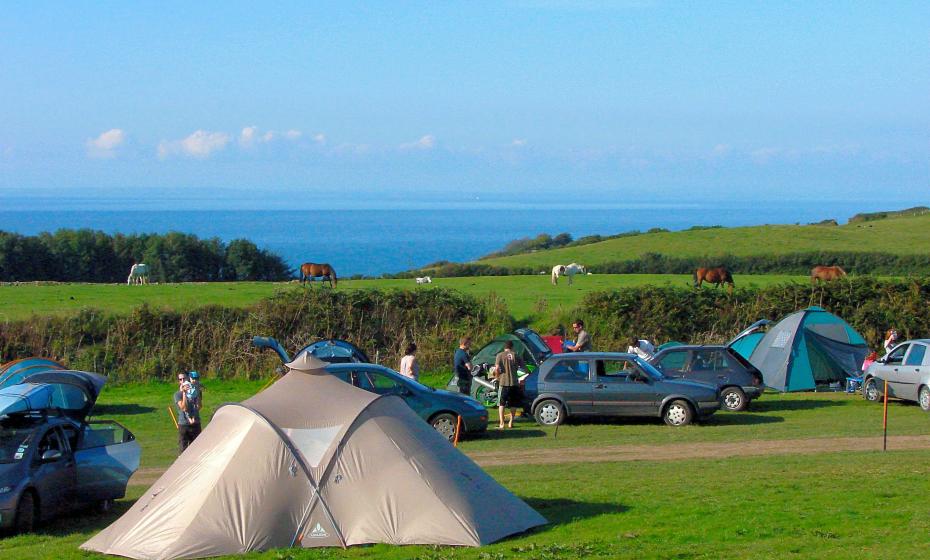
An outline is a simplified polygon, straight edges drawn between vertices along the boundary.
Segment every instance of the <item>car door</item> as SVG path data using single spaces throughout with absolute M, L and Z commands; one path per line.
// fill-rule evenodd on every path
M 123 498 L 131 475 L 139 468 L 141 452 L 140 446 L 131 432 L 119 423 L 111 421 L 92 421 L 84 425 L 79 435 L 75 457 L 77 470 L 75 499 L 79 502 L 94 502 Z
M 888 381 L 888 390 L 889 396 L 899 397 L 899 393 L 904 394 L 902 382 L 901 371 L 906 354 L 910 347 L 910 344 L 905 343 L 894 348 L 884 360 L 881 370 L 881 378 Z
M 587 359 L 577 359 L 567 358 L 557 361 L 545 374 L 545 378 L 540 380 L 538 385 L 540 394 L 546 393 L 559 395 L 563 400 L 568 408 L 569 414 L 592 414 L 592 389 L 593 383 L 591 379 L 592 368 L 590 368 Z
M 599 414 L 621 416 L 634 416 L 653 415 L 657 413 L 657 394 L 650 377 L 645 374 L 633 360 L 621 359 L 597 359 L 595 366 L 595 380 L 592 399 L 595 412 Z
M 715 385 L 726 381 L 729 365 L 722 351 L 713 349 L 692 350 L 685 378 L 687 379 Z
M 917 401 L 921 375 L 921 366 L 927 352 L 927 347 L 920 343 L 912 343 L 898 372 L 898 383 L 899 387 L 897 396 L 908 400 Z
M 73 501 L 76 481 L 75 459 L 67 443 L 61 435 L 58 427 L 51 427 L 39 438 L 32 463 L 32 477 L 39 496 L 42 518 L 67 510 Z M 56 452 L 60 455 L 56 458 L 42 459 L 46 454 Z

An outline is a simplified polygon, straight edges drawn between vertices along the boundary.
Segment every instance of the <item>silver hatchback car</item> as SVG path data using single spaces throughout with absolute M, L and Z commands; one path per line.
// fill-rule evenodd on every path
M 888 383 L 888 397 L 917 402 L 923 410 L 930 411 L 930 339 L 917 339 L 906 341 L 894 347 L 889 354 L 870 365 L 864 376 L 863 383 L 863 396 L 870 401 L 877 401 L 883 399 L 884 381 Z

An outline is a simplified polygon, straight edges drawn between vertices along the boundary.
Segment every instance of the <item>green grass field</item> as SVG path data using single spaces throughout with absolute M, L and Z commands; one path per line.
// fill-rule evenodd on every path
M 491 475 L 550 519 L 550 524 L 534 532 L 481 548 L 363 546 L 344 550 L 277 550 L 245 557 L 269 559 L 310 558 L 527 559 L 612 558 L 899 558 L 926 554 L 928 529 L 926 468 L 930 450 L 891 451 L 827 452 L 803 455 L 774 454 L 765 456 L 658 461 L 540 464 L 487 468 Z M 746 413 L 720 413 L 705 424 L 675 430 L 652 420 L 576 423 L 561 427 L 558 436 L 523 420 L 513 431 L 491 434 L 459 445 L 467 454 L 499 449 L 516 452 L 550 448 L 645 444 L 698 444 L 705 442 L 815 438 L 880 435 L 882 407 L 842 393 L 765 395 Z M 143 448 L 143 468 L 166 467 L 175 457 L 175 434 L 166 410 L 172 387 L 164 384 L 108 386 L 100 398 L 99 417 L 120 420 L 136 433 Z M 74 516 L 51 522 L 34 534 L 0 539 L 0 557 L 45 559 L 100 558 L 77 550 L 80 544 L 120 515 L 145 489 L 136 484 L 112 514 Z M 915 406 L 893 403 L 889 413 L 891 435 L 926 434 L 928 416 Z M 206 397 L 211 412 L 220 401 L 245 399 L 263 386 L 263 382 L 207 381 Z M 430 383 L 442 383 L 445 375 L 428 376 Z
M 758 255 L 772 255 L 805 252 L 836 251 L 881 252 L 893 254 L 925 254 L 930 251 L 930 237 L 926 233 L 930 228 L 930 215 L 905 217 L 833 226 L 771 225 L 646 234 L 609 240 L 592 244 L 483 260 L 484 264 L 503 266 L 530 266 L 549 271 L 554 264 L 576 262 L 588 265 L 635 259 L 648 252 L 677 257 L 698 257 L 728 254 L 739 256 Z
M 31 315 L 64 314 L 84 308 L 94 308 L 120 313 L 127 312 L 145 302 L 156 308 L 185 309 L 197 306 L 215 304 L 239 307 L 248 305 L 281 290 L 304 289 L 293 283 L 232 282 L 228 283 L 194 283 L 136 286 L 117 284 L 24 284 L 0 286 L 0 322 L 27 318 Z M 686 275 L 593 275 L 576 278 L 572 287 L 562 280 L 558 286 L 552 286 L 548 276 L 515 276 L 436 278 L 432 284 L 417 286 L 412 279 L 343 280 L 337 289 L 388 289 L 395 288 L 418 289 L 451 288 L 479 297 L 494 292 L 506 301 L 511 313 L 518 321 L 532 323 L 533 316 L 539 312 L 541 299 L 548 308 L 574 306 L 587 292 L 615 288 L 646 285 L 669 285 L 690 286 L 691 278 Z M 805 277 L 782 275 L 748 275 L 735 277 L 738 286 L 766 286 L 783 282 L 808 282 Z M 325 289 L 319 285 L 315 285 L 310 289 Z

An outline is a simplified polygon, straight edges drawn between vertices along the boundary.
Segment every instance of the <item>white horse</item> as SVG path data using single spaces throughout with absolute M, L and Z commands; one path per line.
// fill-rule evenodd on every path
M 427 276 L 425 277 L 417 277 L 415 282 L 419 285 L 420 284 L 427 284 L 432 282 L 431 277 Z
M 572 263 L 568 265 L 557 265 L 552 268 L 551 277 L 551 281 L 553 285 L 557 285 L 560 276 L 567 276 L 569 285 L 572 285 L 574 275 L 579 274 L 585 274 L 586 270 L 584 266 L 577 263 Z
M 148 284 L 148 269 L 146 264 L 140 263 L 132 265 L 127 281 L 127 285 L 132 284 Z

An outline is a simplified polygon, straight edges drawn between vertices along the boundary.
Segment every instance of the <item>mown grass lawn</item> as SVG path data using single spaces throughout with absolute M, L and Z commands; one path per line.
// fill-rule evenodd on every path
M 541 428 L 527 418 L 519 421 L 513 431 L 489 431 L 486 435 L 461 442 L 460 447 L 466 452 L 602 446 L 797 439 L 812 438 L 881 436 L 882 406 L 864 401 L 861 396 L 830 392 L 820 393 L 766 394 L 743 413 L 719 412 L 703 424 L 677 429 L 668 428 L 658 419 L 629 419 L 571 422 L 560 427 L 556 435 L 554 428 Z M 105 388 L 95 411 L 97 418 L 117 420 L 127 426 L 137 437 L 143 449 L 142 468 L 167 467 L 176 458 L 176 432 L 167 410 L 174 390 L 173 384 L 148 384 L 129 384 Z M 209 418 L 219 403 L 245 400 L 261 389 L 268 381 L 221 381 L 207 379 L 205 383 L 205 418 Z M 889 435 L 913 435 L 930 434 L 930 416 L 914 405 L 893 401 L 889 408 Z M 449 374 L 424 375 L 424 381 L 435 387 L 444 386 Z M 491 411 L 492 420 L 496 422 L 496 412 Z
M 551 523 L 532 532 L 478 549 L 416 546 L 397 547 L 384 545 L 312 550 L 282 549 L 229 558 L 298 559 L 366 558 L 443 560 L 460 559 L 491 560 L 501 558 L 537 559 L 612 558 L 830 558 L 918 558 L 926 556 L 930 523 L 926 503 L 926 466 L 930 451 L 836 453 L 802 456 L 778 456 L 717 460 L 544 465 L 487 469 L 492 476 L 543 514 Z M 78 546 L 122 514 L 144 490 L 137 485 L 111 514 L 76 516 L 52 522 L 34 534 L 0 539 L 0 557 L 14 559 L 58 560 L 103 557 L 78 550 Z
M 307 289 L 291 283 L 239 282 L 218 282 L 128 286 L 121 284 L 25 284 L 0 286 L 0 321 L 24 319 L 32 315 L 43 315 L 72 313 L 86 307 L 119 313 L 126 313 L 145 302 L 154 308 L 183 309 L 206 305 L 221 305 L 233 307 L 243 307 L 283 290 L 312 289 L 329 289 L 316 284 Z M 548 275 L 522 276 L 436 278 L 432 284 L 418 286 L 413 279 L 342 280 L 337 289 L 434 289 L 438 287 L 452 288 L 480 298 L 494 292 L 507 303 L 511 313 L 518 321 L 530 323 L 543 310 L 561 306 L 567 309 L 577 304 L 586 293 L 599 290 L 647 285 L 691 286 L 691 277 L 686 275 L 593 275 L 576 278 L 571 287 L 563 279 L 558 286 L 552 286 Z M 737 275 L 737 286 L 765 286 L 785 282 L 806 282 L 807 278 L 787 275 Z
M 245 556 L 265 559 L 316 558 L 525 559 L 598 558 L 900 558 L 927 554 L 930 525 L 926 501 L 930 485 L 926 478 L 930 450 L 875 452 L 844 452 L 735 458 L 530 465 L 488 468 L 491 475 L 550 519 L 551 524 L 536 531 L 483 548 L 363 546 L 344 550 L 279 550 Z M 652 420 L 571 423 L 560 428 L 558 436 L 525 420 L 512 431 L 496 432 L 459 444 L 464 452 L 644 444 L 661 444 L 881 435 L 881 407 L 844 393 L 802 393 L 798 394 L 767 394 L 746 413 L 719 413 L 705 424 L 675 430 Z M 143 468 L 166 468 L 176 456 L 176 433 L 167 412 L 172 384 L 128 384 L 105 388 L 98 405 L 97 416 L 119 420 L 136 434 L 143 448 Z M 129 494 L 111 515 L 81 514 L 52 522 L 34 534 L 0 539 L 0 558 L 46 559 L 99 558 L 77 547 L 116 518 L 144 491 L 144 486 L 131 486 Z M 206 386 L 207 418 L 220 402 L 245 399 L 266 385 L 261 381 L 207 381 Z M 915 406 L 894 402 L 889 409 L 891 435 L 930 433 L 930 417 Z M 442 385 L 447 374 L 435 373 L 424 377 L 429 384 Z

